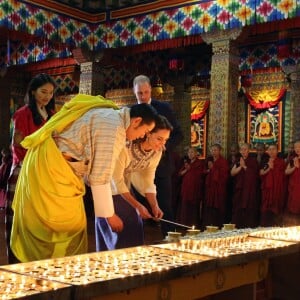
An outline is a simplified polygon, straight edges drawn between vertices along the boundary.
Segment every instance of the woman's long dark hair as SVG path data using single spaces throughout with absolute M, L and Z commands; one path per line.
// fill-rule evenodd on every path
M 166 129 L 172 132 L 173 128 L 171 124 L 165 116 L 161 115 L 158 114 L 155 120 L 155 126 L 152 130 L 151 133 L 156 132 L 163 129 Z
M 43 73 L 36 75 L 30 82 L 28 86 L 25 98 L 25 101 L 30 109 L 32 113 L 34 125 L 41 125 L 43 121 L 43 119 L 38 110 L 35 97 L 32 92 L 35 91 L 40 87 L 47 83 L 49 83 L 53 85 L 55 91 L 56 86 L 56 82 L 54 80 L 50 75 Z M 55 110 L 55 102 L 54 95 L 51 100 L 49 102 L 45 107 L 46 110 L 48 115 L 48 119 L 54 114 Z

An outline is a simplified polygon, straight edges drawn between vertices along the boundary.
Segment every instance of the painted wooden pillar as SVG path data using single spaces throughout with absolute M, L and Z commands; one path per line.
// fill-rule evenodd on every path
M 187 154 L 183 151 L 186 147 L 190 147 L 191 135 L 190 137 L 191 127 L 191 95 L 186 90 L 185 92 L 186 75 L 183 73 L 178 73 L 168 80 L 170 84 L 174 87 L 173 101 L 171 104 L 175 112 L 177 118 L 180 124 L 183 134 L 183 140 L 177 147 L 177 151 L 182 154 Z
M 237 109 L 237 144 L 240 145 L 246 142 L 247 140 L 246 132 L 247 124 L 247 116 L 246 118 L 247 112 L 247 101 L 246 96 L 244 96 L 238 98 Z
M 180 123 L 182 129 L 183 135 L 183 140 L 178 147 L 180 152 L 184 154 L 184 149 L 189 146 L 190 146 L 191 140 L 191 116 L 190 118 L 191 112 L 191 98 L 190 93 L 185 92 L 183 84 L 181 85 L 174 86 L 174 101 L 175 111 Z
M 300 139 L 300 124 L 299 120 L 300 112 L 300 100 L 299 102 L 300 96 L 300 64 L 299 64 L 295 66 L 286 66 L 285 65 L 284 70 L 286 74 L 291 74 L 289 75 L 290 83 L 290 102 L 291 108 L 290 106 L 291 111 L 290 122 L 290 137 L 291 141 L 296 141 Z
M 209 115 L 208 138 L 207 147 L 215 143 L 219 143 L 223 148 L 223 154 L 227 155 L 230 145 L 237 142 L 237 114 L 239 69 L 239 57 L 238 50 L 234 44 L 234 40 L 241 34 L 241 29 L 235 29 L 231 30 L 216 31 L 211 33 L 203 34 L 202 38 L 207 43 L 212 45 L 213 53 L 211 67 L 211 89 Z
M 104 91 L 104 78 L 101 65 L 101 61 L 103 60 L 103 52 L 99 51 L 95 51 L 89 50 L 85 48 L 77 48 L 72 51 L 74 58 L 80 66 L 80 76 L 79 89 L 79 93 L 91 95 L 103 95 Z
M 103 74 L 101 71 L 101 66 L 98 62 L 88 61 L 89 62 L 84 62 L 80 64 L 80 70 L 81 72 L 80 76 L 79 93 L 93 95 L 100 95 L 105 96 L 103 95 L 104 91 L 104 87 Z

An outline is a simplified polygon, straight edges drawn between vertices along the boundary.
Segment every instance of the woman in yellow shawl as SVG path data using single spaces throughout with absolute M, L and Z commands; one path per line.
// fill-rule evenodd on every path
M 148 104 L 138 104 L 131 107 L 118 110 L 114 103 L 99 96 L 92 96 L 79 94 L 68 103 L 47 123 L 38 131 L 24 139 L 22 146 L 28 150 L 19 177 L 13 202 L 14 215 L 11 239 L 11 248 L 15 255 L 22 262 L 73 255 L 87 252 L 86 218 L 82 198 L 85 192 L 84 179 L 91 186 L 96 216 L 107 218 L 113 230 L 118 231 L 122 230 L 123 223 L 114 213 L 110 183 L 116 159 L 121 151 L 126 145 L 126 141 L 130 141 L 143 136 L 155 126 L 156 111 Z

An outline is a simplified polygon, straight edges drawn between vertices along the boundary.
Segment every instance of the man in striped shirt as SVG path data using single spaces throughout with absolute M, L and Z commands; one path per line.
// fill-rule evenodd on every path
M 85 192 L 84 181 L 91 186 L 96 216 L 107 218 L 110 225 L 114 231 L 122 230 L 123 223 L 114 213 L 111 188 L 110 184 L 116 159 L 128 142 L 141 137 L 154 128 L 157 112 L 148 104 L 140 104 L 118 110 L 115 104 L 99 96 L 77 95 L 46 123 L 39 131 L 23 140 L 22 146 L 28 149 L 17 184 L 15 197 L 13 202 L 14 216 L 11 240 L 11 246 L 15 256 L 21 262 L 73 255 L 87 252 L 86 218 L 82 198 Z

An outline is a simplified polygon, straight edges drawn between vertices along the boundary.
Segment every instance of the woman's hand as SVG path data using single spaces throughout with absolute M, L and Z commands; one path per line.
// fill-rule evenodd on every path
M 160 208 L 157 203 L 155 205 L 151 207 L 153 215 L 154 218 L 157 219 L 161 219 L 163 217 L 163 213 L 161 209 Z
M 156 197 L 156 193 L 146 193 L 145 195 L 148 202 L 151 208 L 152 214 L 151 218 L 152 216 L 154 219 L 158 219 L 162 218 L 163 214 L 163 213 L 159 206 L 158 205 L 157 199 Z
M 112 231 L 117 232 L 121 232 L 123 229 L 124 225 L 122 220 L 115 214 L 111 217 L 108 217 L 107 220 L 112 230 Z

